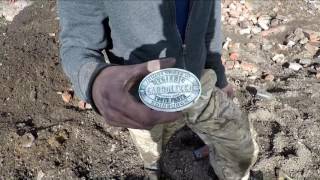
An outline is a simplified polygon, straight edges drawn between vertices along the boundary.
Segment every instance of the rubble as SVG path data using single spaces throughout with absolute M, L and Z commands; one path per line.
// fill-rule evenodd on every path
M 274 62 L 282 64 L 286 62 L 284 54 L 276 54 L 272 59 Z
M 305 43 L 304 49 L 308 51 L 310 54 L 314 55 L 318 52 L 319 48 L 319 47 L 312 45 L 314 44 L 308 43 L 306 45 Z
M 27 148 L 29 148 L 33 145 L 35 138 L 31 133 L 27 133 L 25 134 L 20 138 L 22 138 L 22 142 L 21 146 Z
M 267 81 L 273 81 L 275 79 L 274 75 L 270 74 L 263 74 L 262 78 Z
M 306 66 L 310 65 L 312 62 L 312 60 L 311 59 L 303 58 L 305 59 L 301 59 L 299 60 L 299 64 Z
M 229 46 L 229 43 L 233 40 L 231 38 L 227 37 L 223 45 L 223 49 L 227 50 Z
M 237 52 L 233 52 L 231 53 L 230 54 L 230 60 L 234 61 L 239 60 L 239 54 Z
M 65 103 L 69 103 L 73 97 L 74 92 L 72 90 L 68 90 L 66 91 L 65 91 L 61 94 L 62 98 Z
M 267 51 L 272 49 L 273 47 L 273 45 L 269 43 L 264 43 L 262 46 L 262 50 Z
M 13 21 L 14 17 L 20 13 L 23 9 L 31 5 L 33 2 L 29 0 L 20 0 L 13 3 L 9 2 L 11 1 L 4 0 L 6 1 L 0 1 L 0 17 L 2 17 L 2 16 L 8 21 Z
M 241 69 L 244 71 L 251 72 L 252 73 L 256 73 L 258 71 L 258 67 L 254 64 L 246 62 L 242 62 L 240 65 Z
M 258 19 L 258 25 L 264 30 L 268 30 L 269 28 L 269 27 L 272 17 L 268 15 L 261 15 Z
M 88 103 L 84 101 L 79 101 L 78 106 L 79 108 L 83 110 L 87 110 L 92 109 L 92 108 L 91 104 Z
M 240 35 L 249 34 L 251 33 L 251 28 L 244 28 L 246 29 L 241 29 L 239 32 Z
M 253 34 L 258 34 L 263 31 L 267 30 L 273 27 L 276 27 L 282 24 L 288 20 L 283 16 L 281 15 L 270 16 L 269 14 L 255 15 L 251 12 L 251 9 L 250 4 L 244 1 L 229 1 L 231 2 L 226 2 L 222 4 L 222 22 L 232 26 L 235 26 L 236 30 L 242 35 Z M 274 11 L 277 12 L 278 10 Z
M 288 68 L 294 70 L 294 71 L 298 71 L 303 68 L 302 65 L 301 65 L 297 63 L 290 63 Z

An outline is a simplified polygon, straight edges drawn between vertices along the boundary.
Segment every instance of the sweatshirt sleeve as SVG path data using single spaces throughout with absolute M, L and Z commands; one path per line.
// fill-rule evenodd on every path
M 221 2 L 220 0 L 217 0 L 213 1 L 213 7 L 212 7 L 210 20 L 208 26 L 206 37 L 207 54 L 206 67 L 207 68 L 211 68 L 216 72 L 217 76 L 217 81 L 216 86 L 220 88 L 224 88 L 228 84 L 225 73 L 225 69 L 223 65 L 221 60 L 222 40 L 221 19 Z
M 61 43 L 60 54 L 62 65 L 64 71 L 71 81 L 76 95 L 83 100 L 92 104 L 91 90 L 92 84 L 97 74 L 108 65 L 105 61 L 102 51 L 107 45 L 106 37 L 103 23 L 107 17 L 102 9 L 103 7 L 103 1 L 97 0 L 90 1 L 80 0 L 58 0 L 58 11 L 60 19 L 60 45 Z

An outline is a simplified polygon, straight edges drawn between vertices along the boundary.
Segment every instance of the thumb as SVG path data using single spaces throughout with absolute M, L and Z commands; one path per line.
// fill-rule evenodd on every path
M 165 58 L 149 61 L 148 62 L 137 65 L 137 71 L 134 72 L 138 73 L 134 75 L 138 76 L 145 76 L 152 72 L 162 69 L 169 68 L 174 66 L 176 62 L 176 60 L 177 59 L 169 57 L 171 58 Z

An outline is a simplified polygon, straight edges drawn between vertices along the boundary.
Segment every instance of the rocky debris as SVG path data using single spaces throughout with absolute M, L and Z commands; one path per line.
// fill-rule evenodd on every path
M 71 103 L 69 102 L 73 99 L 74 93 L 75 92 L 71 89 L 68 89 L 68 90 L 61 92 L 57 92 L 57 94 L 61 94 L 62 100 L 66 103 Z
M 250 85 L 246 87 L 246 89 L 251 95 L 255 97 L 269 100 L 274 99 L 273 95 L 265 90 L 265 89 L 262 88 L 254 85 Z
M 228 50 L 229 44 L 232 40 L 231 38 L 227 37 L 223 45 L 223 49 Z
M 276 54 L 276 55 L 272 57 L 272 59 L 274 62 L 282 64 L 286 62 L 286 60 L 284 54 Z
M 260 27 L 264 30 L 268 30 L 272 19 L 272 17 L 268 15 L 260 15 L 262 16 L 258 17 L 258 23 L 259 27 Z
M 312 9 L 315 8 L 313 9 L 319 10 L 320 8 L 320 1 L 316 0 L 305 0 L 305 2 L 306 2 L 310 5 Z
M 289 67 L 287 68 L 294 70 L 294 71 L 298 71 L 303 68 L 303 66 L 297 63 L 289 63 Z
M 320 41 L 320 33 L 318 32 L 317 32 L 310 30 L 304 30 L 305 37 L 306 36 L 309 40 L 311 42 L 316 42 Z
M 42 180 L 45 175 L 42 170 L 40 170 L 37 175 L 37 176 L 36 180 Z
M 262 77 L 261 78 L 267 81 L 273 81 L 275 79 L 274 75 L 273 75 L 269 73 L 264 73 L 266 72 L 262 73 Z
M 222 22 L 229 25 L 234 26 L 235 30 L 240 34 L 243 35 L 254 34 L 258 34 L 263 31 L 270 29 L 270 27 L 276 27 L 282 24 L 287 21 L 288 21 L 284 16 L 280 15 L 273 15 L 273 16 L 266 14 L 260 14 L 254 15 L 251 11 L 253 10 L 252 9 L 249 2 L 244 1 L 230 1 L 222 4 Z M 275 11 L 279 11 L 277 10 L 275 9 Z
M 262 50 L 267 51 L 271 50 L 273 47 L 273 46 L 272 42 L 271 42 L 267 40 L 263 40 L 263 43 L 261 47 Z
M 33 2 L 29 0 L 19 0 L 13 3 L 7 0 L 3 0 L 5 1 L 0 1 L 0 17 L 2 16 L 8 21 L 12 21 L 16 15 L 17 15 L 25 8 L 31 5 Z
M 242 62 L 240 65 L 241 69 L 244 71 L 246 71 L 252 73 L 256 73 L 258 70 L 258 68 L 255 64 L 246 62 Z
M 92 109 L 92 106 L 88 103 L 84 101 L 80 100 L 82 101 L 79 101 L 78 106 L 81 110 L 87 110 Z
M 281 26 L 274 27 L 262 32 L 261 31 L 261 36 L 264 37 L 269 36 L 275 34 L 282 33 L 280 32 L 285 32 L 287 30 L 287 26 L 283 25 L 279 25 Z
M 312 62 L 312 60 L 307 58 L 303 58 L 305 59 L 300 59 L 299 62 L 299 64 L 303 65 L 304 67 L 309 66 Z
M 22 147 L 29 148 L 33 145 L 35 138 L 31 133 L 27 133 L 22 136 L 21 137 L 21 143 L 22 141 L 21 145 Z
M 230 53 L 230 54 L 229 58 L 230 56 L 230 60 L 235 61 L 239 60 L 239 54 L 237 52 L 234 52 Z
M 304 49 L 308 51 L 310 54 L 314 55 L 318 52 L 319 48 L 319 47 L 312 45 L 314 44 L 308 43 L 306 45 L 305 43 Z
M 305 30 L 301 28 L 298 28 L 293 31 L 293 32 L 288 35 L 287 35 L 286 39 L 284 43 L 287 47 L 292 48 L 297 46 L 305 50 L 311 54 L 314 55 L 318 52 L 320 44 L 320 36 L 318 32 L 313 31 L 309 30 Z

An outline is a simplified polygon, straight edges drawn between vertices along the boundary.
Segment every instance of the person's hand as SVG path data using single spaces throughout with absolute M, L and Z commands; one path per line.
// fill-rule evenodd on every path
M 180 112 L 162 112 L 153 110 L 143 104 L 138 102 L 129 92 L 130 89 L 144 77 L 151 72 L 165 68 L 173 67 L 175 63 L 175 59 L 171 58 L 166 58 L 166 59 L 150 61 L 142 64 L 121 66 L 111 66 L 104 69 L 96 78 L 93 84 L 92 93 L 93 100 L 97 108 L 108 124 L 114 126 L 138 129 L 150 129 L 157 124 L 171 122 L 176 120 L 181 117 L 182 113 Z
M 234 96 L 234 90 L 232 85 L 228 84 L 226 87 L 222 88 L 222 91 L 227 94 L 227 95 L 229 98 L 233 98 Z

